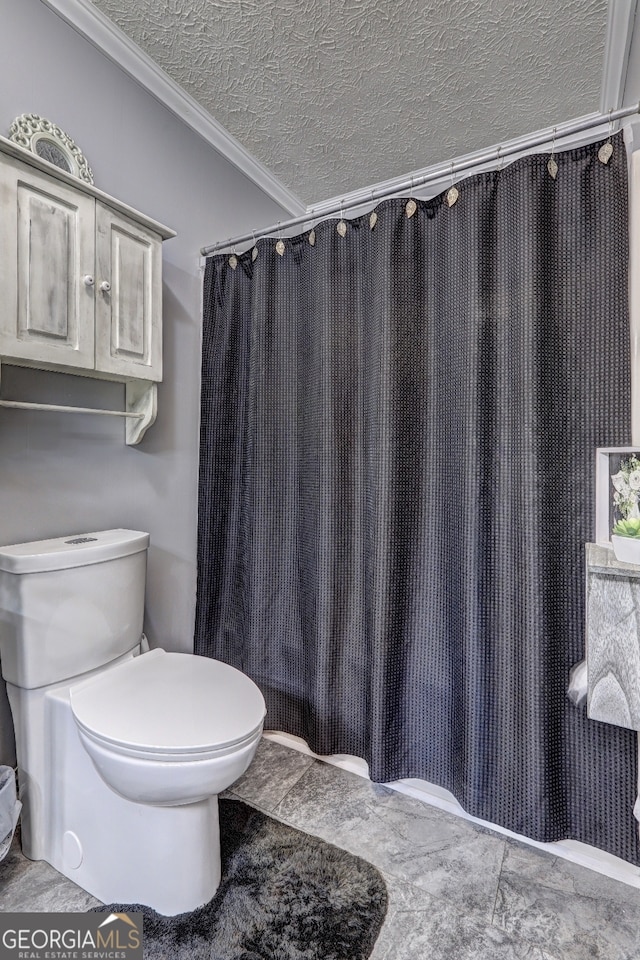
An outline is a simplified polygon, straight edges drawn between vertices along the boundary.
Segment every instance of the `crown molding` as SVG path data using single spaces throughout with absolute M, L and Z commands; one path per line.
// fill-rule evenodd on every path
M 600 112 L 604 114 L 621 106 L 623 102 L 631 44 L 636 14 L 637 0 L 609 0 L 608 15 L 600 105 Z
M 302 214 L 307 207 L 292 193 L 262 164 L 251 155 L 243 146 L 112 22 L 88 0 L 40 0 L 48 7 L 153 96 L 157 100 L 261 189 L 264 193 L 285 210 L 295 216 Z

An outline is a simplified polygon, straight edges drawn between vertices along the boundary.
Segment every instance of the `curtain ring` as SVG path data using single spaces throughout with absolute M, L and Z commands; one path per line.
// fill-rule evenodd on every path
M 454 163 L 455 162 L 451 161 L 450 168 L 450 176 L 451 184 L 450 188 L 447 193 L 446 198 L 447 203 L 450 208 L 455 204 L 459 196 L 459 192 L 454 185 L 453 172 L 454 174 Z
M 308 241 L 311 246 L 315 246 L 316 239 L 316 235 L 314 227 L 314 208 L 310 208 L 310 231 L 308 237 Z
M 613 145 L 611 141 L 612 140 L 613 126 L 612 116 L 613 108 L 610 108 L 609 113 L 609 121 L 608 140 L 598 149 L 598 158 L 600 162 L 607 165 L 613 153 Z
M 558 172 L 558 165 L 555 160 L 555 147 L 556 127 L 554 127 L 552 134 L 552 144 L 551 153 L 547 165 L 547 170 L 552 179 L 555 180 Z
M 369 220 L 369 224 L 371 231 L 375 227 L 378 217 L 377 213 L 375 209 L 373 209 L 370 215 Z M 371 192 L 370 199 L 372 203 L 375 203 L 375 199 L 374 195 L 376 190 L 372 187 Z
M 405 211 L 407 218 L 411 218 L 415 213 L 417 209 L 417 205 L 413 197 L 414 183 L 414 179 L 413 174 L 410 179 L 410 192 L 409 199 L 405 206 Z
M 343 205 L 344 201 L 342 199 L 340 202 L 340 220 L 338 224 L 336 229 L 338 234 L 343 238 L 346 236 L 347 228 L 345 221 L 344 222 Z

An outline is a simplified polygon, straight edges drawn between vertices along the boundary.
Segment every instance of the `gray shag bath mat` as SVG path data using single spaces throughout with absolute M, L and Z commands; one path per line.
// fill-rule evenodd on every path
M 220 800 L 222 880 L 216 895 L 208 904 L 189 913 L 167 918 L 144 906 L 116 904 L 98 908 L 98 912 L 142 911 L 144 918 L 144 956 L 150 960 L 364 960 L 370 956 L 387 911 L 387 893 L 383 878 L 371 864 L 323 841 L 274 820 L 239 801 Z

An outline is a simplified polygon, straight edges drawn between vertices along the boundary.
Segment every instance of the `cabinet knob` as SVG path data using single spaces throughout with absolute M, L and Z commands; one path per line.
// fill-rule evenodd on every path
M 93 286 L 95 282 L 94 277 L 91 275 L 86 275 L 83 277 L 83 281 L 86 286 L 89 287 Z
M 111 286 L 110 282 L 105 280 L 100 283 L 99 288 L 103 293 L 107 293 L 111 291 Z

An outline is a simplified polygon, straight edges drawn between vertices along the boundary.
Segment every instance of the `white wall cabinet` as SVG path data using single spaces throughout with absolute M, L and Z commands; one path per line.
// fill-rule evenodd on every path
M 96 302 L 96 369 L 106 373 L 131 376 L 158 381 L 162 379 L 162 330 L 161 237 L 116 213 L 102 203 L 96 202 L 96 273 L 95 280 Z
M 121 381 L 126 384 L 127 428 L 127 442 L 137 442 L 156 417 L 156 383 L 162 379 L 162 241 L 175 233 L 4 139 L 0 140 L 0 361 L 20 365 Z

